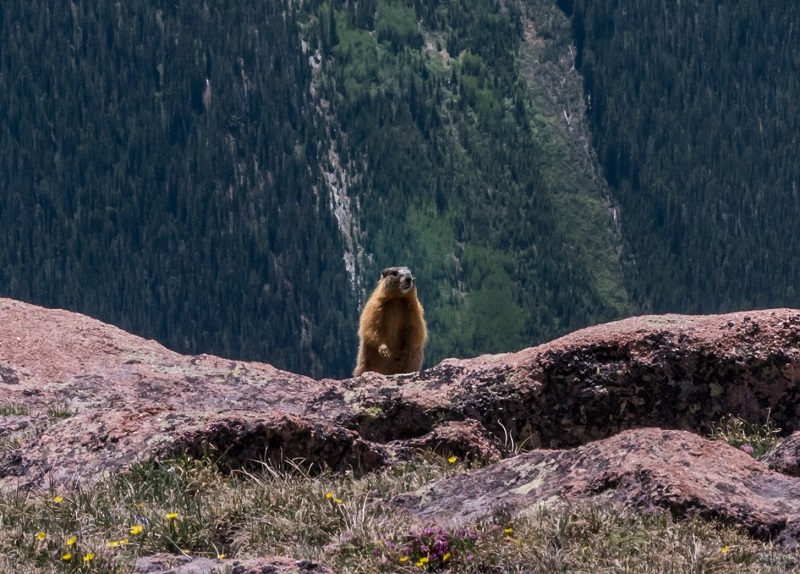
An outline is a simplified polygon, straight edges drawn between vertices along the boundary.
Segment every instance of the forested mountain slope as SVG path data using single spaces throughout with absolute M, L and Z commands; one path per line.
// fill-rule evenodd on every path
M 563 129 L 565 108 L 576 114 L 576 127 L 583 112 L 579 78 L 572 68 L 568 23 L 554 5 L 542 2 L 524 5 L 477 0 L 449 0 L 438 2 L 404 2 L 397 0 L 306 3 L 301 22 L 311 45 L 319 45 L 321 65 L 314 81 L 320 98 L 331 111 L 330 140 L 352 195 L 358 199 L 356 231 L 369 258 L 364 258 L 368 287 L 386 261 L 404 262 L 420 277 L 420 291 L 432 333 L 427 354 L 434 359 L 516 349 L 584 325 L 617 317 L 627 309 L 612 248 L 611 218 L 603 203 L 603 182 L 594 176 L 591 157 L 577 141 L 585 132 Z M 551 92 L 552 85 L 560 86 L 560 93 Z
M 687 2 L 656 2 L 649 0 L 559 0 L 559 4 L 572 18 L 579 67 L 584 75 L 595 146 L 620 206 L 628 258 L 629 292 L 644 310 L 705 313 L 757 307 L 800 306 L 800 190 L 800 163 L 796 160 L 800 136 L 800 6 L 795 2 L 777 4 L 755 0 L 695 0 Z
M 359 305 L 381 266 L 407 264 L 416 272 L 431 331 L 427 365 L 447 356 L 516 349 L 629 311 L 614 250 L 616 237 L 603 184 L 586 145 L 579 78 L 571 67 L 569 21 L 554 6 L 538 0 L 527 5 L 480 0 L 321 2 L 180 2 L 133 0 L 121 3 L 102 3 L 7 0 L 0 11 L 0 295 L 76 310 L 160 341 L 178 351 L 254 359 L 315 376 L 344 376 L 353 368 Z
M 174 3 L 139 0 L 101 3 L 9 0 L 0 6 L 0 190 L 0 291 L 3 295 L 80 311 L 160 341 L 177 350 L 259 358 L 302 372 L 317 372 L 348 361 L 354 344 L 355 320 L 344 304 L 351 296 L 347 274 L 340 263 L 342 243 L 319 180 L 314 143 L 317 139 L 309 97 L 310 70 L 291 14 L 281 2 Z

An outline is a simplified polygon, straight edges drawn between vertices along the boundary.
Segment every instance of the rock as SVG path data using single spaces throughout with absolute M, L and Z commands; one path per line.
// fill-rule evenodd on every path
M 532 437 L 532 446 L 556 447 L 575 446 L 633 427 L 656 426 L 704 432 L 721 417 L 729 412 L 751 421 L 765 420 L 768 408 L 773 408 L 773 421 L 786 430 L 797 428 L 800 405 L 797 401 L 800 358 L 797 342 L 800 337 L 800 311 L 775 310 L 766 312 L 694 317 L 673 315 L 638 317 L 585 329 L 539 347 L 511 355 L 492 357 L 492 361 L 505 363 L 485 373 L 476 372 L 476 361 L 452 363 L 467 372 L 459 376 L 469 384 L 476 379 L 485 383 L 473 393 L 461 395 L 458 409 L 466 414 L 478 413 L 489 429 L 499 435 L 501 430 L 491 423 L 498 420 L 517 437 Z M 483 396 L 487 391 L 501 394 L 498 401 Z M 493 387 L 486 379 L 493 375 L 499 383 Z
M 586 502 L 647 512 L 669 511 L 678 516 L 698 516 L 744 527 L 754 536 L 794 546 L 800 535 L 800 479 L 774 472 L 738 449 L 722 443 L 710 441 L 688 432 L 650 428 L 625 431 L 613 437 L 568 450 L 534 451 L 500 462 L 487 468 L 447 478 L 395 499 L 393 504 L 410 512 L 423 523 L 457 527 L 499 515 L 506 516 L 529 512 L 541 505 L 552 507 Z
M 783 439 L 772 449 L 759 459 L 772 470 L 796 477 L 800 477 L 800 432 L 795 432 Z
M 415 450 L 424 449 L 432 451 L 444 457 L 454 455 L 460 458 L 474 459 L 484 464 L 494 463 L 501 459 L 505 450 L 499 439 L 490 433 L 479 422 L 472 420 L 466 421 L 446 421 L 422 437 L 409 440 L 403 443 Z
M 656 426 L 702 432 L 727 412 L 758 422 L 771 408 L 771 420 L 788 432 L 798 427 L 800 376 L 800 311 L 783 309 L 713 316 L 660 316 L 638 317 L 585 329 L 552 342 L 516 353 L 446 361 L 421 373 L 386 377 L 372 373 L 341 381 L 312 379 L 279 370 L 267 364 L 227 360 L 209 355 L 183 356 L 116 328 L 75 313 L 48 309 L 0 298 L 0 406 L 15 419 L 0 416 L 0 444 L 19 446 L 0 449 L 0 488 L 32 488 L 91 480 L 128 467 L 132 462 L 162 459 L 183 451 L 196 456 L 215 452 L 223 465 L 246 466 L 266 457 L 297 457 L 338 471 L 352 467 L 365 472 L 410 456 L 420 446 L 439 448 L 457 456 L 492 461 L 510 454 L 508 447 L 525 441 L 528 447 L 565 448 L 608 437 L 629 428 Z
M 144 557 L 137 560 L 134 572 L 138 574 L 215 574 L 219 572 L 229 572 L 233 574 L 333 574 L 332 570 L 318 563 L 306 560 L 296 560 L 279 557 L 261 558 L 246 560 L 196 558 L 166 554 L 158 554 L 152 556 Z

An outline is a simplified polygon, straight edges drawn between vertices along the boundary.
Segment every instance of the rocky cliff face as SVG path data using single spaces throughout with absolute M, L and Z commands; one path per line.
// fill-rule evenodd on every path
M 197 457 L 210 450 L 224 454 L 219 463 L 237 468 L 279 453 L 340 470 L 354 468 L 364 472 L 415 456 L 420 446 L 489 463 L 483 470 L 426 487 L 394 503 L 416 516 L 460 523 L 502 512 L 522 512 L 538 504 L 589 499 L 615 505 L 700 515 L 742 525 L 752 533 L 793 543 L 798 535 L 800 480 L 796 476 L 798 450 L 790 440 L 771 453 L 769 465 L 701 436 L 728 412 L 756 422 L 768 416 L 788 435 L 800 426 L 800 311 L 782 309 L 714 316 L 660 316 L 638 317 L 590 328 L 519 353 L 446 361 L 421 373 L 386 377 L 371 373 L 352 380 L 317 380 L 281 371 L 267 364 L 238 362 L 207 355 L 186 356 L 81 315 L 0 298 L 0 413 L 0 489 L 37 488 L 95 480 L 110 472 L 124 471 L 134 461 L 157 460 L 183 451 Z M 513 457 L 513 445 L 524 442 L 535 450 Z

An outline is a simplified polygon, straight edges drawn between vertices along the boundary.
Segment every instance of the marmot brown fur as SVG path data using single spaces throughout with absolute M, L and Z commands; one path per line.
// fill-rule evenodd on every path
M 366 371 L 372 371 L 386 375 L 419 371 L 423 362 L 423 350 L 427 335 L 423 308 L 418 300 L 415 280 L 410 270 L 406 267 L 390 267 L 383 270 L 377 286 L 367 302 L 361 315 L 358 335 L 359 339 L 359 347 L 357 363 L 353 375 L 359 376 Z

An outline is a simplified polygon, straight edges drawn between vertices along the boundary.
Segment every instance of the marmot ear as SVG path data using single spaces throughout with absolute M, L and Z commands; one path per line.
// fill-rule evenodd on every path
M 381 272 L 381 278 L 384 278 L 390 274 L 390 270 L 388 267 Z

